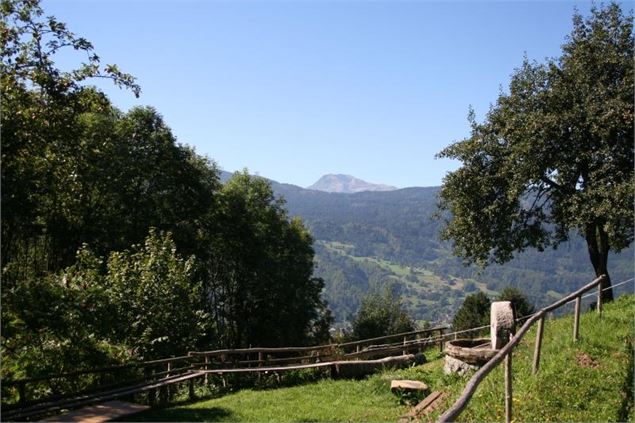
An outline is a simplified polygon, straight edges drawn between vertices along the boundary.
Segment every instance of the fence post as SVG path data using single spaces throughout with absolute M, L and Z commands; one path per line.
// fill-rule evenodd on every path
M 153 389 L 148 390 L 148 403 L 152 408 L 156 403 L 156 388 L 151 388 Z M 144 370 L 144 378 L 146 382 L 152 379 L 152 373 L 153 373 L 150 367 L 145 367 Z
M 440 352 L 443 353 L 444 347 L 444 331 L 443 329 L 439 329 L 439 335 L 440 339 L 439 340 L 439 344 Z
M 513 399 L 512 392 L 512 353 L 511 349 L 507 355 L 506 355 L 504 360 L 505 366 L 505 371 L 504 375 L 505 383 L 505 415 L 506 423 L 510 423 L 512 419 L 512 403 Z
M 159 387 L 159 402 L 163 405 L 167 404 L 169 400 L 169 397 L 166 384 L 164 385 Z
M 544 314 L 538 322 L 538 326 L 536 336 L 534 355 L 533 365 L 532 369 L 532 373 L 535 374 L 538 372 L 539 368 L 540 357 L 544 323 Z
M 189 380 L 189 392 L 188 392 L 190 401 L 195 399 L 194 383 L 194 380 L 193 378 Z
M 407 353 L 406 346 L 407 338 L 405 335 L 403 338 L 403 344 L 404 348 L 402 353 L 404 354 L 402 355 L 406 355 Z
M 580 314 L 581 300 L 581 296 L 577 296 L 575 301 L 574 322 L 573 333 L 573 337 L 574 341 L 578 341 L 579 337 L 579 324 Z
M 172 390 L 170 389 L 170 385 L 166 385 L 166 389 L 167 401 L 169 402 L 171 399 Z M 168 373 L 166 374 L 166 378 L 169 378 L 171 375 L 170 371 L 172 366 L 170 361 L 167 364 L 167 369 Z
M 204 358 L 205 364 L 205 370 L 209 370 L 209 356 L 207 355 L 205 355 L 205 360 Z M 204 382 L 206 386 L 209 384 L 208 373 L 206 372 L 204 376 Z
M 26 384 L 24 381 L 20 381 L 18 384 L 19 399 L 19 403 L 21 406 L 25 406 L 27 401 L 26 394 Z
M 600 316 L 601 316 L 602 312 L 602 290 L 601 283 L 598 284 L 597 297 L 597 311 Z

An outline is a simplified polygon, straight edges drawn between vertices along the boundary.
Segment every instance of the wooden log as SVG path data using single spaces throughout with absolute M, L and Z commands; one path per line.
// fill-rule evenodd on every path
M 410 423 L 414 419 L 419 419 L 421 416 L 426 415 L 435 410 L 446 396 L 447 396 L 447 392 L 435 391 L 430 394 L 413 408 L 410 412 L 403 416 L 397 421 L 400 423 Z
M 506 423 L 510 423 L 512 419 L 512 404 L 513 400 L 512 389 L 512 351 L 511 349 L 505 358 L 505 370 L 504 374 L 505 384 L 505 415 Z
M 573 340 L 578 342 L 579 338 L 579 322 L 580 316 L 581 300 L 581 296 L 577 296 L 575 302 L 574 315 L 573 336 Z
M 406 367 L 416 361 L 416 356 L 413 354 L 389 357 L 378 360 L 341 361 L 332 363 L 335 370 L 333 373 L 338 377 L 343 378 L 356 378 L 365 376 L 386 368 L 401 368 Z
M 437 327 L 421 330 L 406 332 L 399 333 L 380 337 L 364 339 L 364 340 L 348 342 L 339 344 L 334 344 L 334 346 L 339 348 L 355 346 L 356 345 L 364 345 L 371 344 L 378 341 L 382 341 L 390 339 L 399 339 L 405 336 L 413 336 L 419 334 L 426 334 L 433 333 L 440 328 L 447 329 L 447 326 L 440 326 L 442 327 Z
M 534 354 L 533 364 L 532 369 L 532 373 L 535 374 L 538 372 L 539 368 L 541 350 L 541 346 L 543 334 L 544 322 L 544 314 L 538 322 L 535 345 Z

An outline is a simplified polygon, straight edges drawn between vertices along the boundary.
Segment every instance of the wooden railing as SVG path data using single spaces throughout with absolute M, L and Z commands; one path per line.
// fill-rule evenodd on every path
M 287 367 L 291 370 L 299 365 L 337 360 L 353 360 L 419 352 L 433 343 L 443 350 L 443 337 L 434 334 L 443 334 L 447 327 L 436 327 L 427 329 L 344 343 L 305 347 L 225 349 L 211 351 L 191 352 L 184 356 L 90 369 L 84 369 L 56 374 L 10 381 L 2 380 L 3 387 L 16 387 L 18 392 L 18 402 L 13 404 L 2 403 L 2 412 L 19 415 L 19 411 L 28 409 L 34 415 L 37 410 L 47 410 L 56 404 L 67 406 L 77 403 L 79 397 L 85 402 L 92 397 L 101 398 L 105 392 L 108 397 L 129 393 L 134 388 L 138 392 L 148 392 L 148 400 L 152 405 L 156 400 L 157 389 L 160 401 L 165 402 L 170 396 L 170 385 L 181 381 L 180 376 L 197 373 L 197 377 L 204 377 L 207 383 L 209 370 L 232 372 L 258 372 L 272 366 L 278 368 Z M 68 387 L 76 387 L 71 394 L 59 394 L 55 391 L 68 390 Z M 187 377 L 190 388 L 190 395 L 193 396 L 193 378 Z M 396 339 L 400 341 L 391 343 L 377 344 Z M 38 390 L 47 394 L 35 395 Z
M 441 351 L 443 350 L 444 340 L 442 335 L 449 327 L 443 326 L 421 330 L 402 333 L 350 342 L 306 347 L 260 348 L 229 349 L 197 352 L 189 352 L 190 356 L 203 358 L 206 369 L 212 368 L 221 369 L 260 367 L 271 365 L 296 364 L 303 364 L 313 362 L 321 362 L 331 360 L 344 360 L 381 357 L 402 353 L 418 352 L 432 343 L 438 344 Z M 395 342 L 379 344 L 391 340 L 399 340 Z
M 438 422 L 454 422 L 467 405 L 478 386 L 484 379 L 501 361 L 505 362 L 504 376 L 505 390 L 505 418 L 508 423 L 512 421 L 512 349 L 519 344 L 523 337 L 529 330 L 534 323 L 539 322 L 535 344 L 533 364 L 533 374 L 537 373 L 539 369 L 544 319 L 546 314 L 570 302 L 575 300 L 573 335 L 575 341 L 579 340 L 579 319 L 582 295 L 597 286 L 597 312 L 602 313 L 601 283 L 607 278 L 602 275 L 587 285 L 554 303 L 540 310 L 528 319 L 507 345 L 506 345 L 489 361 L 475 373 L 466 385 L 461 395 L 449 409 L 439 418 Z

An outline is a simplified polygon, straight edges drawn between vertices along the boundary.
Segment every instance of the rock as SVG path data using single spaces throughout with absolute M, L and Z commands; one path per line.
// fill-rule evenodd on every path
M 391 380 L 391 391 L 394 392 L 400 390 L 422 391 L 424 392 L 428 390 L 428 386 L 424 383 L 419 381 L 407 380 Z
M 491 304 L 490 315 L 491 344 L 493 349 L 497 350 L 500 349 L 508 343 L 515 332 L 515 322 L 513 309 L 510 301 L 496 301 Z
M 444 371 L 445 374 L 456 373 L 462 375 L 469 371 L 475 371 L 479 369 L 479 366 L 472 365 L 450 356 L 446 354 L 445 358 Z

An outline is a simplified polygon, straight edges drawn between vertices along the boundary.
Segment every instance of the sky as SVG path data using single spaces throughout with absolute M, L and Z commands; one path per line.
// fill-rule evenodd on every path
M 180 142 L 193 146 L 197 152 L 214 160 L 222 169 L 231 172 L 245 168 L 267 178 L 306 187 L 327 173 L 349 174 L 368 181 L 400 187 L 441 185 L 444 175 L 461 164 L 434 156 L 446 146 L 469 135 L 468 110 L 473 107 L 479 121 L 507 86 L 514 69 L 521 65 L 524 57 L 541 62 L 560 55 L 561 47 L 572 27 L 574 7 L 587 16 L 592 3 L 567 1 L 538 2 L 326 1 L 163 1 L 143 0 L 79 1 L 43 0 L 45 15 L 54 15 L 72 31 L 92 42 L 103 63 L 116 63 L 123 71 L 133 74 L 142 88 L 141 98 L 105 83 L 98 84 L 121 111 L 137 105 L 150 105 L 157 109 Z

